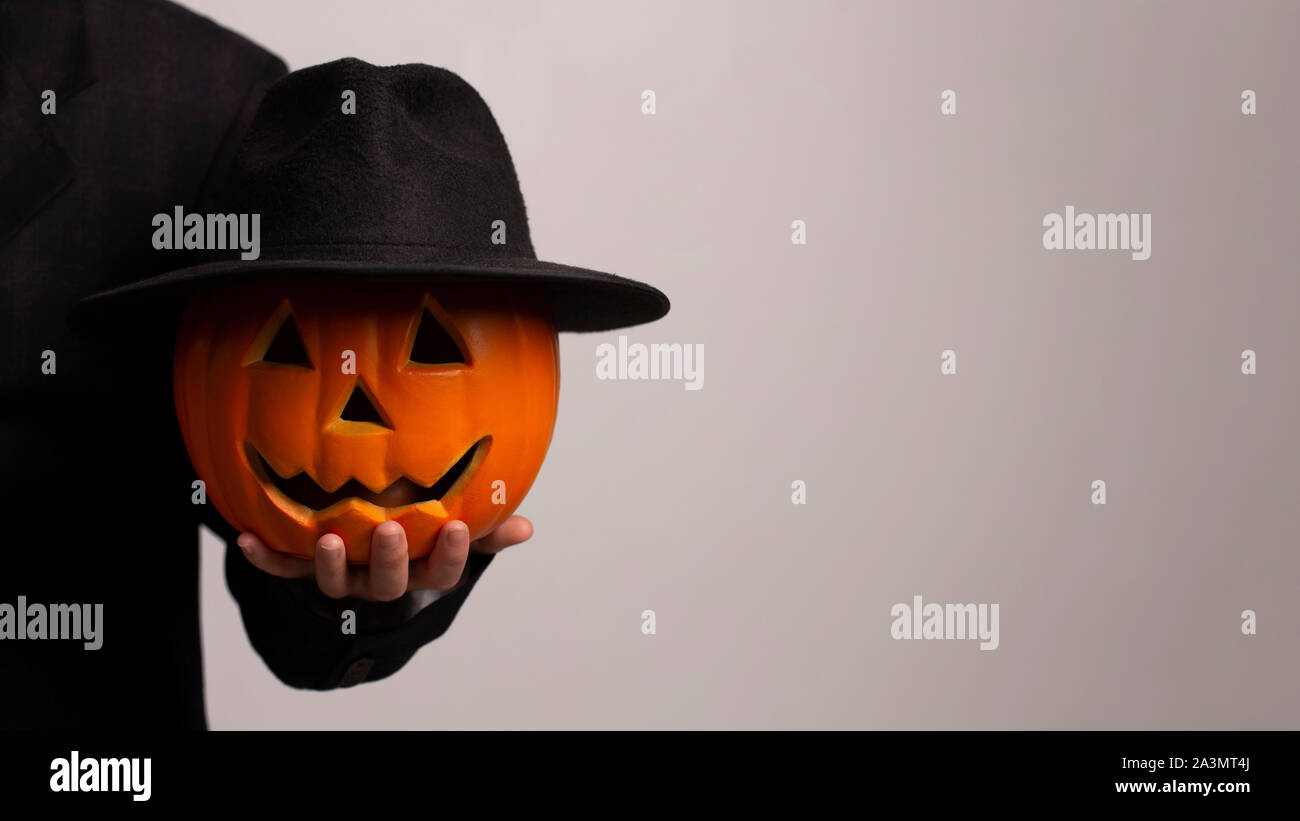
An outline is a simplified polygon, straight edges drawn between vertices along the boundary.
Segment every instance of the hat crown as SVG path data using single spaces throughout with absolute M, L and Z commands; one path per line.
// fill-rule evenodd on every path
M 297 256 L 314 249 L 332 260 L 364 255 L 374 247 L 409 248 L 412 258 L 474 260 L 535 259 L 522 194 L 506 142 L 487 104 L 468 83 L 450 70 L 419 64 L 378 67 L 352 57 L 293 72 L 267 90 L 234 161 L 224 206 L 239 213 L 262 213 L 262 252 L 265 257 Z

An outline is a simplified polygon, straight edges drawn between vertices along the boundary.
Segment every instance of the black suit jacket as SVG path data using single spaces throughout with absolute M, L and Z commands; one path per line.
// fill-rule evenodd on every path
M 205 520 L 232 544 L 234 535 L 209 507 L 191 504 L 193 474 L 173 414 L 169 371 L 176 316 L 164 313 L 117 317 L 104 334 L 77 334 L 64 321 L 74 302 L 91 293 L 185 263 L 183 259 L 151 248 L 152 215 L 176 207 L 199 212 L 219 192 L 234 152 L 266 88 L 287 70 L 273 54 L 199 16 L 161 0 L 10 0 L 0 3 L 0 461 L 0 604 L 103 604 L 102 648 L 88 651 L 80 641 L 0 639 L 0 727 L 16 728 L 204 727 L 198 600 L 197 523 Z M 253 645 L 279 678 L 294 687 L 324 689 L 386 677 L 447 628 L 491 557 L 474 556 L 461 586 L 420 610 L 413 596 L 385 605 L 324 600 L 310 584 L 292 584 L 254 570 L 233 545 L 227 550 L 226 575 Z M 360 632 L 344 635 L 339 615 L 348 606 L 359 612 Z M 49 91 L 54 92 L 54 114 L 41 112 Z

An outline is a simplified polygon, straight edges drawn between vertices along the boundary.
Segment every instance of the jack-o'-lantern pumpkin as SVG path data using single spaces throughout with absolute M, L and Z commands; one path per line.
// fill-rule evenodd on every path
M 276 551 L 311 559 L 319 536 L 331 531 L 344 539 L 349 563 L 368 562 L 373 527 L 390 518 L 405 527 L 411 558 L 427 555 L 444 522 L 462 519 L 475 539 L 489 532 L 512 513 L 532 485 L 550 443 L 557 407 L 559 383 L 558 342 L 549 304 L 538 295 L 517 289 L 461 284 L 281 280 L 195 294 L 181 318 L 174 355 L 174 394 L 178 418 L 191 461 L 213 505 L 234 528 L 253 532 Z

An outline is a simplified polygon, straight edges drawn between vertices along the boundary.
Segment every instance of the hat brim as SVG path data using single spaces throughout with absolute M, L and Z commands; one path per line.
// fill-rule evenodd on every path
M 75 327 L 92 326 L 123 312 L 175 304 L 201 285 L 233 283 L 275 275 L 309 272 L 324 279 L 344 279 L 354 281 L 420 281 L 492 283 L 541 287 L 550 295 L 554 307 L 557 330 L 573 332 L 603 331 L 646 323 L 664 316 L 671 306 L 667 296 L 653 286 L 618 275 L 546 261 L 498 259 L 486 264 L 419 262 L 396 263 L 300 259 L 225 260 L 184 267 L 86 297 L 72 309 L 68 321 Z

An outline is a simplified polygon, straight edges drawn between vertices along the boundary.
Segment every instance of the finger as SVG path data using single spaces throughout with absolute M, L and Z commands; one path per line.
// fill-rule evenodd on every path
M 454 520 L 445 524 L 440 530 L 434 548 L 428 557 L 417 564 L 419 575 L 419 583 L 422 588 L 443 591 L 449 590 L 458 584 L 464 571 L 469 551 L 469 538 L 468 527 L 461 521 Z
M 475 541 L 471 549 L 476 553 L 496 553 L 508 547 L 527 541 L 533 534 L 533 525 L 527 518 L 520 516 L 511 516 L 490 534 Z
M 324 595 L 336 599 L 345 597 L 348 593 L 348 581 L 345 544 L 337 534 L 327 533 L 318 540 L 315 551 L 315 573 L 318 586 Z
M 390 520 L 380 524 L 373 530 L 368 583 L 370 598 L 382 601 L 392 601 L 404 594 L 407 588 L 409 560 L 406 533 L 399 523 Z
M 237 543 L 246 557 L 255 567 L 271 575 L 283 578 L 304 578 L 312 575 L 314 562 L 274 551 L 268 547 L 254 534 L 246 532 L 237 537 Z

